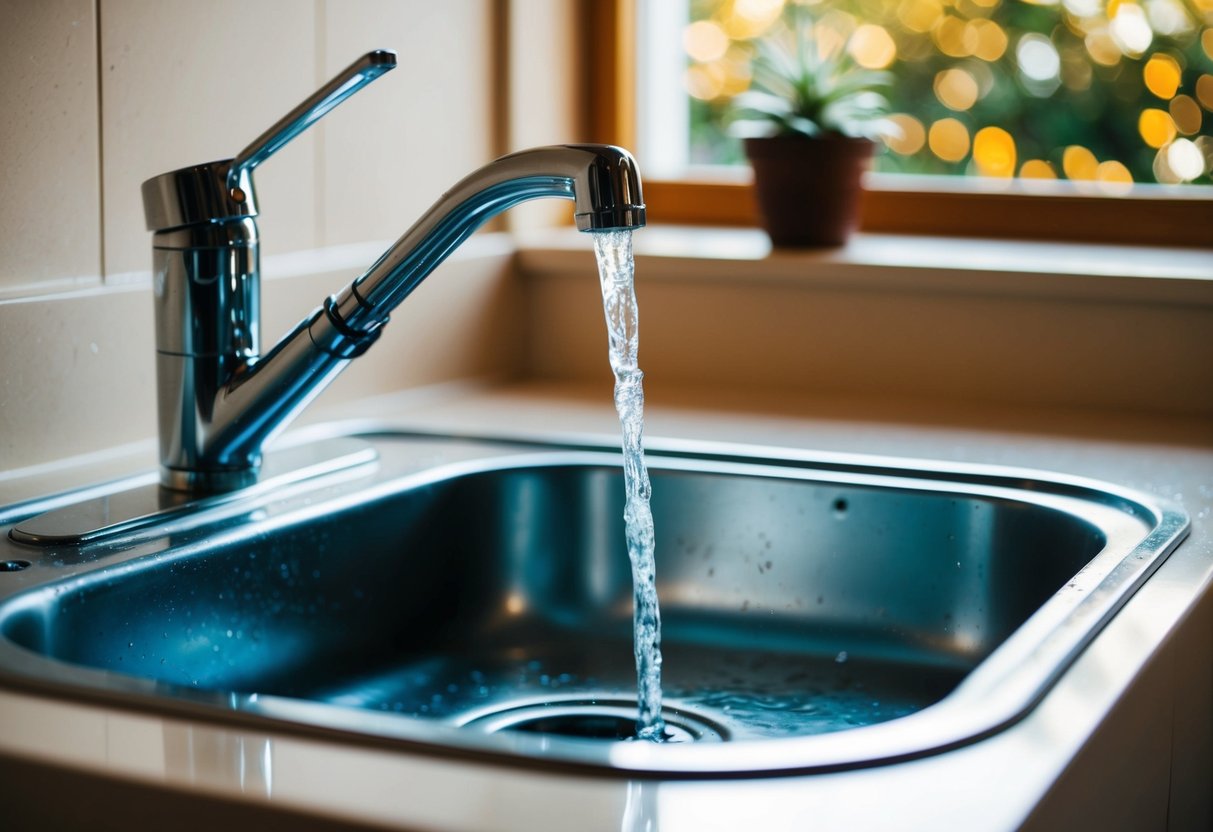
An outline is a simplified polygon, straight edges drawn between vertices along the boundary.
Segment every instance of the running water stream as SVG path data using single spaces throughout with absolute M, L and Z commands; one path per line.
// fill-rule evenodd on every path
M 609 361 L 615 376 L 614 400 L 622 425 L 622 444 L 626 500 L 624 513 L 628 553 L 632 571 L 634 598 L 634 647 L 637 671 L 639 709 L 637 727 L 637 738 L 661 742 L 665 731 L 662 715 L 660 619 L 655 581 L 654 530 L 650 504 L 651 489 L 642 446 L 644 396 L 642 383 L 643 374 L 638 365 L 638 310 L 633 281 L 634 270 L 631 233 L 628 229 L 593 233 L 600 276 L 609 341 Z

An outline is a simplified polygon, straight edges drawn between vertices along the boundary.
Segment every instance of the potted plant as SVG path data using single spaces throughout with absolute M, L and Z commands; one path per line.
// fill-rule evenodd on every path
M 862 175 L 870 163 L 878 137 L 897 129 L 887 120 L 888 102 L 878 90 L 892 81 L 889 73 L 861 68 L 842 47 L 823 51 L 815 34 L 815 22 L 803 7 L 792 6 L 778 29 L 754 42 L 751 88 L 733 99 L 731 107 L 732 129 L 744 138 L 745 150 L 754 171 L 757 202 L 764 226 L 775 246 L 840 246 L 857 224 Z

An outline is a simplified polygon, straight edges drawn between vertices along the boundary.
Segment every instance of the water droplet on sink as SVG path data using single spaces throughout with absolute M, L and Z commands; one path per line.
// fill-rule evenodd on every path
M 835 657 L 835 663 L 841 664 L 847 662 L 849 657 L 847 651 L 840 651 Z

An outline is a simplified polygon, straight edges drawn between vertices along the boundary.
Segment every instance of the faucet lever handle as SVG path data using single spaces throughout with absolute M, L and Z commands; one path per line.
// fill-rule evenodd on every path
M 244 148 L 231 163 L 228 174 L 228 189 L 237 188 L 244 174 L 251 171 L 343 101 L 384 73 L 396 67 L 397 62 L 396 53 L 391 50 L 375 50 L 359 58 Z

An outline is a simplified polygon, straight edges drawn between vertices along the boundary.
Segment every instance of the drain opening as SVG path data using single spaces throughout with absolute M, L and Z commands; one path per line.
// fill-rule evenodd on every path
M 636 734 L 636 720 L 605 714 L 563 714 L 538 717 L 509 726 L 509 730 L 592 739 L 615 740 L 620 741 L 634 739 Z
M 538 703 L 515 706 L 480 715 L 464 725 L 491 733 L 511 731 L 588 740 L 611 741 L 630 741 L 636 738 L 636 704 L 627 702 L 568 701 Z M 709 741 L 721 741 L 727 738 L 727 731 L 709 720 L 682 710 L 664 708 L 663 715 L 666 727 L 665 742 L 674 743 Z

